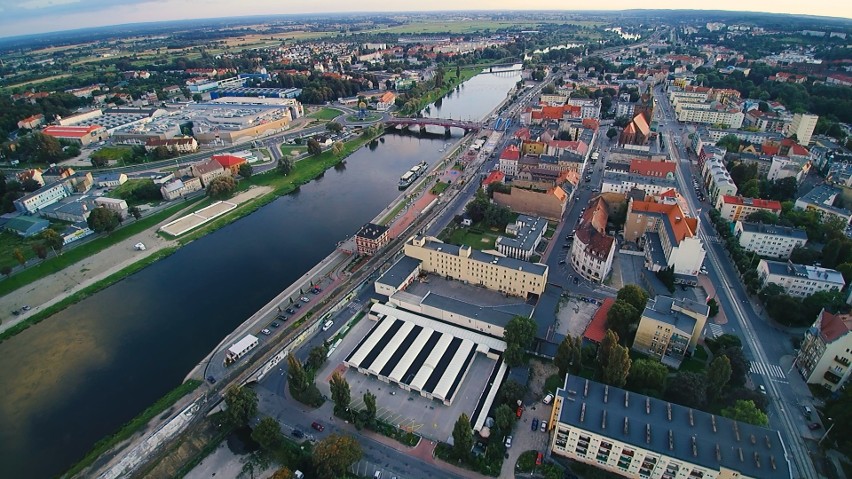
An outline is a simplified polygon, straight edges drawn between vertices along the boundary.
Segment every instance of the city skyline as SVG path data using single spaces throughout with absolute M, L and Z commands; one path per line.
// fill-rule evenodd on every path
M 0 38 L 14 36 L 135 23 L 234 17 L 258 15 L 359 13 L 391 14 L 403 12 L 438 11 L 565 10 L 565 4 L 556 0 L 537 0 L 521 4 L 505 1 L 470 0 L 459 10 L 457 1 L 439 0 L 424 4 L 412 4 L 411 8 L 400 7 L 389 11 L 385 2 L 366 0 L 359 3 L 359 10 L 353 11 L 350 3 L 334 0 L 320 4 L 307 0 L 292 0 L 285 6 L 272 0 L 254 0 L 237 4 L 221 0 L 207 0 L 203 2 L 180 2 L 173 0 L 39 0 L 21 3 L 5 0 L 0 1 Z M 767 0 L 753 0 L 745 3 L 732 0 L 722 0 L 712 3 L 712 10 L 742 11 L 820 16 L 852 19 L 852 5 L 807 4 L 790 0 L 771 1 Z M 612 11 L 641 9 L 705 10 L 705 4 L 697 2 L 684 3 L 676 0 L 657 0 L 640 5 L 626 0 L 616 0 L 588 11 Z M 572 8 L 571 12 L 584 12 Z

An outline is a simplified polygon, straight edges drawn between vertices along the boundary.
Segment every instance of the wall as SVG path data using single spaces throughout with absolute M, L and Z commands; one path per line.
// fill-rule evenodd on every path
M 540 216 L 550 220 L 559 221 L 564 213 L 566 204 L 562 202 L 552 194 L 537 192 L 517 188 L 513 188 L 509 194 L 504 193 L 494 192 L 493 199 L 496 204 L 507 207 L 513 211 L 530 215 Z

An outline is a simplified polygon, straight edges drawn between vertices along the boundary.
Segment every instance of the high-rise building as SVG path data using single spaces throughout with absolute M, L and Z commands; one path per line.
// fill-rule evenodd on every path
M 818 120 L 819 116 L 817 115 L 797 113 L 793 115 L 793 118 L 788 130 L 788 136 L 796 135 L 799 144 L 804 145 L 808 145 Z

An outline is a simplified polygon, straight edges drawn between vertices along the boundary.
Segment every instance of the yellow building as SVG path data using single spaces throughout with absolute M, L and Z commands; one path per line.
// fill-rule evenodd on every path
M 787 479 L 792 477 L 782 438 L 778 431 L 747 424 L 570 375 L 555 396 L 549 424 L 554 431 L 551 437 L 550 448 L 553 453 L 629 478 L 644 479 Z
M 543 293 L 547 282 L 548 268 L 545 264 L 529 262 L 482 252 L 465 245 L 460 246 L 444 243 L 433 237 L 426 237 L 418 235 L 407 241 L 404 247 L 404 255 L 421 261 L 420 271 L 434 273 L 452 279 L 482 286 L 514 296 L 526 298 L 531 294 L 539 296 Z
M 632 347 L 636 351 L 658 359 L 666 366 L 678 368 L 683 360 L 686 353 L 694 351 L 703 329 L 709 313 L 709 308 L 706 304 L 686 299 L 679 299 L 663 296 L 658 296 L 648 302 L 642 314 Z
M 823 309 L 814 324 L 805 333 L 797 359 L 795 363 L 802 375 L 809 384 L 818 384 L 833 392 L 838 390 L 845 385 L 852 371 L 852 353 L 852 333 L 852 317 L 848 314 L 833 314 Z

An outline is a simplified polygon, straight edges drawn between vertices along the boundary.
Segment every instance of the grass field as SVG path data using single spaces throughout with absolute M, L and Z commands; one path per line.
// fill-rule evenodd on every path
M 450 184 L 438 181 L 432 188 L 430 191 L 434 194 L 438 195 L 442 193 L 448 188 L 449 188 Z
M 294 156 L 297 154 L 301 154 L 306 151 L 306 147 L 302 146 L 285 145 L 281 145 L 280 149 L 282 154 L 289 156 Z
M 319 110 L 309 114 L 305 115 L 311 118 L 328 121 L 332 120 L 343 113 L 341 111 L 333 108 L 328 108 L 324 107 Z
M 32 245 L 40 241 L 40 234 L 28 238 L 24 238 L 16 234 L 2 230 L 0 233 L 0 265 L 8 265 L 14 267 L 18 266 L 18 261 L 14 258 L 13 253 L 15 249 L 19 249 L 23 255 L 28 261 L 36 256 L 32 249 Z M 57 226 L 53 227 L 59 232 L 64 228 Z
M 126 161 L 132 158 L 133 152 L 131 147 L 127 146 L 109 146 L 107 147 L 103 147 L 92 153 L 93 156 L 102 157 L 111 162 L 119 162 L 123 160 Z
M 496 238 L 500 235 L 500 231 L 496 228 L 487 228 L 477 224 L 469 228 L 459 228 L 453 231 L 449 239 L 450 243 L 458 245 L 468 245 L 477 250 L 485 250 L 494 249 Z

